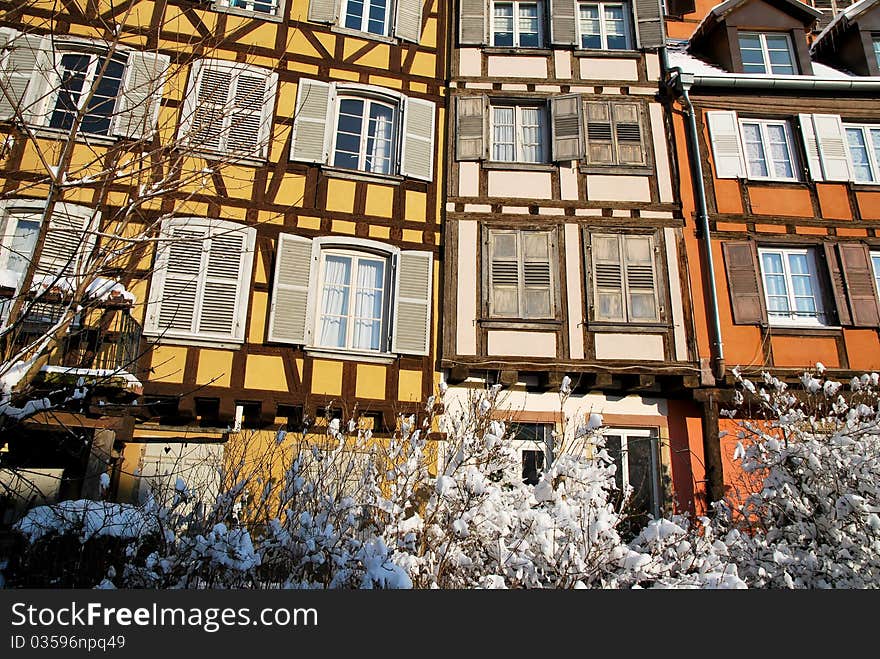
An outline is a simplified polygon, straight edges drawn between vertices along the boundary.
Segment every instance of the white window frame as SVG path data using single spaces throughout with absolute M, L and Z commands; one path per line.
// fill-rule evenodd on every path
M 554 458 L 554 451 L 553 440 L 554 424 L 538 422 L 534 423 L 530 422 L 516 422 L 515 420 L 510 423 L 515 434 L 510 439 L 519 456 L 518 464 L 520 468 L 523 466 L 524 457 L 526 452 L 538 452 L 543 454 L 543 465 L 542 470 L 545 472 L 552 465 Z M 535 426 L 539 428 L 543 431 L 543 439 L 539 438 L 532 439 L 517 437 L 515 430 L 518 425 L 527 426 Z
M 492 47 L 509 48 L 543 48 L 545 40 L 544 36 L 545 24 L 545 17 L 543 0 L 491 0 L 489 10 L 490 34 L 490 44 Z M 512 5 L 513 11 L 512 17 L 513 21 L 513 44 L 509 46 L 495 46 L 495 6 L 498 4 L 507 4 Z M 537 45 L 533 46 L 520 46 L 519 9 L 520 5 L 536 5 L 537 17 Z
M 815 248 L 811 247 L 796 248 L 792 247 L 758 247 L 758 258 L 764 295 L 768 321 L 771 326 L 823 327 L 829 325 L 825 301 L 825 291 L 819 275 L 817 254 Z M 811 284 L 814 292 L 813 297 L 816 309 L 816 316 L 797 315 L 794 310 L 797 308 L 789 260 L 789 255 L 806 255 Z M 781 256 L 783 272 L 774 274 L 780 274 L 784 276 L 789 308 L 789 315 L 770 310 L 770 301 L 769 288 L 767 284 L 767 274 L 764 264 L 763 258 L 765 254 L 776 254 Z
M 660 470 L 662 458 L 660 454 L 657 428 L 636 428 L 608 427 L 603 435 L 620 437 L 621 443 L 621 480 L 625 491 L 630 484 L 629 465 L 629 452 L 628 445 L 631 438 L 647 439 L 651 441 L 650 461 L 651 491 L 650 512 L 655 518 L 659 518 L 662 496 L 660 485 Z
M 332 143 L 329 160 L 329 166 L 350 171 L 356 171 L 383 176 L 392 176 L 397 175 L 400 167 L 400 141 L 402 114 L 399 99 L 365 93 L 357 89 L 348 89 L 343 87 L 339 89 L 335 97 L 333 105 Z M 367 129 L 369 122 L 369 109 L 374 103 L 392 109 L 391 158 L 388 172 L 379 172 L 371 170 L 365 168 L 367 156 L 366 152 L 368 137 Z M 362 117 L 361 134 L 359 144 L 359 156 L 357 169 L 335 164 L 338 144 L 338 130 L 341 105 L 344 100 L 358 100 L 364 102 L 364 112 Z
M 746 63 L 742 63 L 744 72 L 748 74 L 765 75 L 798 75 L 798 64 L 791 40 L 790 35 L 782 32 L 738 31 L 737 40 L 737 45 L 742 53 L 741 37 L 752 36 L 757 36 L 760 40 L 764 71 L 763 72 L 745 71 Z M 772 70 L 772 65 L 767 44 L 767 36 L 784 37 L 792 69 L 792 73 L 777 73 Z
M 631 20 L 632 11 L 629 2 L 599 2 L 584 0 L 577 2 L 577 12 L 578 48 L 584 50 L 601 50 L 624 51 L 633 49 L 633 32 Z M 581 7 L 586 5 L 590 5 L 598 7 L 599 15 L 600 39 L 601 43 L 599 48 L 587 48 L 582 45 L 584 35 L 580 13 Z M 626 46 L 622 49 L 608 47 L 607 36 L 607 29 L 605 15 L 605 7 L 620 7 L 622 11 L 624 26 L 624 34 L 626 41 Z
M 344 29 L 353 30 L 369 35 L 383 37 L 390 37 L 392 29 L 392 12 L 396 6 L 395 0 L 386 0 L 385 13 L 383 23 L 383 31 L 381 34 L 368 31 L 370 16 L 370 4 L 371 0 L 363 0 L 362 4 L 364 9 L 361 19 L 361 26 L 358 28 L 353 28 L 346 25 L 350 0 L 343 0 L 339 13 L 338 25 Z
M 786 120 L 756 119 L 757 118 L 739 117 L 738 126 L 747 178 L 753 180 L 799 181 L 799 162 L 794 147 L 794 138 L 790 123 Z M 792 172 L 792 177 L 785 177 L 775 174 L 773 162 L 770 158 L 770 143 L 767 128 L 769 126 L 782 126 L 784 130 L 786 149 Z M 757 125 L 758 127 L 768 172 L 766 176 L 754 174 L 751 167 L 744 128 L 745 124 Z
M 520 104 L 512 103 L 498 103 L 490 105 L 490 162 L 499 163 L 509 163 L 538 165 L 548 163 L 550 147 L 549 124 L 549 116 L 546 105 L 524 103 Z M 496 124 L 494 111 L 498 108 L 512 108 L 514 112 L 514 160 L 501 160 L 495 158 L 495 130 Z M 540 157 L 536 160 L 526 160 L 524 154 L 524 145 L 522 137 L 523 124 L 522 117 L 523 108 L 537 109 L 540 123 L 539 137 Z
M 282 16 L 284 8 L 284 0 L 215 0 L 214 5 L 214 10 L 237 14 L 241 14 L 256 18 L 264 18 L 280 20 Z M 271 6 L 271 11 L 265 11 L 255 8 L 258 5 L 267 5 Z M 237 6 L 236 2 L 240 2 L 245 6 Z
M 852 169 L 853 181 L 860 184 L 871 185 L 880 185 L 880 162 L 875 151 L 874 138 L 872 131 L 880 131 L 880 124 L 865 124 L 843 123 L 844 135 L 847 142 L 847 153 Z M 848 138 L 847 130 L 859 130 L 862 134 L 866 148 L 871 174 L 871 180 L 860 180 L 856 178 L 856 168 Z M 877 138 L 877 148 L 880 148 L 880 135 Z
M 11 254 L 10 244 L 21 220 L 34 221 L 34 217 L 38 215 L 38 231 L 42 224 L 42 214 L 45 204 L 41 202 L 39 207 L 10 206 L 5 208 L 0 205 L 0 226 L 3 230 L 0 234 L 0 271 L 9 271 L 8 265 Z M 36 242 L 28 255 L 22 255 L 26 261 L 30 262 Z

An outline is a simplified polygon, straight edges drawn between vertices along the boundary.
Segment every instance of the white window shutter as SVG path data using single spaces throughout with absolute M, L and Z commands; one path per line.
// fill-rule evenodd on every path
M 326 132 L 332 120 L 332 114 L 330 110 L 332 85 L 325 82 L 300 78 L 298 88 L 290 158 L 295 161 L 322 163 L 326 162 Z
M 113 123 L 112 134 L 131 139 L 151 138 L 156 129 L 163 89 L 170 58 L 166 55 L 149 52 L 131 51 L 128 56 L 125 73 Z
M 77 286 L 84 275 L 88 274 L 88 258 L 94 248 L 100 215 L 99 211 L 84 206 L 62 203 L 57 203 L 54 207 L 45 236 L 38 264 L 35 273 L 50 277 L 63 277 L 71 279 L 71 285 Z
M 578 160 L 584 157 L 584 148 L 583 133 L 581 124 L 582 110 L 582 103 L 580 94 L 558 96 L 551 99 L 553 161 Z
M 149 304 L 144 329 L 146 333 L 192 334 L 195 329 L 198 298 L 204 271 L 205 243 L 207 236 L 207 227 L 194 224 L 175 223 L 163 227 L 162 240 L 158 247 L 150 289 Z
M 304 345 L 308 343 L 309 333 L 307 322 L 311 268 L 313 260 L 313 240 L 292 234 L 281 233 L 278 238 L 273 295 L 270 311 L 268 337 L 269 341 Z
M 277 75 L 267 70 L 254 67 L 237 70 L 234 81 L 234 91 L 231 100 L 228 134 L 226 138 L 226 147 L 228 151 L 250 157 L 263 158 L 267 156 L 272 124 L 272 113 L 274 106 L 274 93 L 277 82 Z
M 800 128 L 805 147 L 809 172 L 813 181 L 824 181 L 822 166 L 817 138 L 813 121 L 813 115 L 809 114 L 798 114 Z
M 395 312 L 393 324 L 392 352 L 409 354 L 428 355 L 430 346 L 431 322 L 433 253 L 421 251 L 402 251 L 398 256 L 395 304 Z
M 16 109 L 20 112 L 25 121 L 32 122 L 37 116 L 42 116 L 49 92 L 48 71 L 50 67 L 49 39 L 38 35 L 22 34 L 10 29 L 2 29 L 2 47 L 8 50 L 0 76 L 0 81 L 6 93 L 0 92 L 0 121 L 16 118 Z
M 558 45 L 576 45 L 578 42 L 577 13 L 576 0 L 550 0 L 551 34 L 551 43 Z
M 740 138 L 739 126 L 736 111 L 712 111 L 706 113 L 706 119 L 708 123 L 717 178 L 745 178 L 745 163 Z
M 840 115 L 818 114 L 812 114 L 819 154 L 821 161 L 824 180 L 829 181 L 848 181 L 854 177 L 850 166 L 847 142 Z
M 421 34 L 422 22 L 422 8 L 423 0 L 398 0 L 396 9 L 395 36 L 403 40 L 415 43 L 419 43 Z
M 401 161 L 401 175 L 428 181 L 432 181 L 433 176 L 434 146 L 435 104 L 429 101 L 413 98 L 406 98 L 403 122 L 403 147 Z
M 229 98 L 233 88 L 233 76 L 231 70 L 223 64 L 210 60 L 193 62 L 178 135 L 182 142 L 193 149 L 222 150 L 225 143 L 224 116 L 229 110 L 230 105 Z
M 338 0 L 309 0 L 308 20 L 321 23 L 327 23 L 331 24 L 336 23 L 339 11 L 339 4 Z
M 519 232 L 515 230 L 489 230 L 487 238 L 487 260 L 489 264 L 487 288 L 488 292 L 489 314 L 493 317 L 520 317 L 520 306 L 519 302 L 521 283 L 519 261 L 520 247 Z
M 487 43 L 487 23 L 486 14 L 488 4 L 487 0 L 460 0 L 459 9 L 460 16 L 459 21 L 459 45 L 482 45 Z
M 223 227 L 213 228 L 207 246 L 207 261 L 205 265 L 198 318 L 197 330 L 200 335 L 214 335 L 238 341 L 243 340 L 256 231 L 252 228 L 231 231 Z

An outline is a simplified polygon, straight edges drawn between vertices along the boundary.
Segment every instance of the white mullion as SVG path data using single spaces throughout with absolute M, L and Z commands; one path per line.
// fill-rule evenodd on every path
M 354 342 L 354 323 L 357 293 L 357 286 L 360 258 L 356 255 L 351 255 L 351 264 L 350 279 L 348 289 L 348 299 L 346 319 L 345 323 L 346 327 L 346 334 L 343 348 L 352 349 Z
M 765 65 L 765 69 L 767 74 L 772 74 L 772 67 L 766 40 L 766 35 L 763 33 L 758 33 L 759 41 L 761 45 L 762 51 L 762 55 L 764 59 Z
M 199 332 L 200 321 L 202 312 L 204 294 L 206 285 L 208 261 L 212 242 L 212 234 L 208 232 L 203 240 L 199 256 L 199 268 L 196 283 L 195 297 L 193 309 L 193 316 L 191 320 L 190 332 L 194 334 Z
M 363 113 L 361 125 L 361 134 L 359 140 L 358 171 L 366 171 L 366 163 L 367 155 L 366 151 L 370 127 L 369 123 L 370 119 L 372 100 L 365 98 L 363 100 Z
M 779 250 L 779 254 L 781 258 L 783 274 L 786 288 L 786 294 L 789 304 L 789 311 L 788 315 L 791 320 L 798 320 L 796 302 L 793 289 L 793 281 L 791 277 L 791 273 L 788 259 L 791 252 L 784 250 Z
M 608 50 L 607 37 L 607 29 L 605 23 L 605 13 L 604 15 L 605 4 L 601 2 L 598 5 L 598 14 L 600 34 L 600 43 L 603 50 Z
M 520 163 L 524 162 L 524 157 L 522 133 L 523 129 L 522 111 L 522 107 L 517 104 L 514 108 L 514 128 L 513 133 L 514 143 L 515 161 Z

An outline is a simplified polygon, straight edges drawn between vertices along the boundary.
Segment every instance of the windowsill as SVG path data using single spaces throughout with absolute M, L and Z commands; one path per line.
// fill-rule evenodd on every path
M 628 175 L 636 175 L 649 176 L 653 174 L 653 167 L 650 165 L 631 165 L 581 165 L 577 168 L 581 174 Z
M 330 30 L 331 32 L 363 39 L 368 40 L 376 41 L 389 44 L 396 44 L 400 41 L 395 37 L 379 35 L 373 33 L 361 31 L 337 25 L 331 25 Z
M 325 175 L 329 177 L 369 182 L 377 182 L 398 185 L 404 180 L 404 177 L 397 175 L 389 175 L 367 172 L 336 167 L 326 165 L 322 165 L 321 168 Z
M 548 328 L 556 328 L 563 324 L 563 320 L 553 319 L 538 319 L 516 318 L 501 318 L 495 317 L 493 318 L 486 318 L 476 319 L 479 325 L 488 329 L 503 329 L 512 324 L 534 326 L 535 329 Z
M 83 143 L 91 145 L 107 146 L 111 146 L 122 138 L 111 135 L 102 135 L 78 132 L 74 136 L 74 140 L 79 143 Z M 28 124 L 35 136 L 39 138 L 56 139 L 70 139 L 70 131 L 65 129 L 58 129 L 41 126 L 35 126 Z
M 144 331 L 143 336 L 155 344 L 170 345 L 197 346 L 196 347 L 208 345 L 212 347 L 230 349 L 240 349 L 244 342 L 244 339 L 238 339 L 217 337 L 195 336 L 180 336 Z
M 229 7 L 214 3 L 211 8 L 217 12 L 230 14 L 249 18 L 253 18 L 273 22 L 283 22 L 283 16 L 254 10 L 250 10 L 234 7 Z M 279 11 L 282 8 L 278 7 Z
M 484 161 L 482 165 L 483 169 L 492 170 L 509 170 L 532 171 L 544 171 L 551 172 L 557 169 L 556 165 L 549 163 L 525 163 L 513 162 L 491 161 Z
M 640 333 L 646 331 L 666 332 L 670 328 L 669 324 L 661 322 L 632 322 L 624 323 L 620 321 L 589 321 L 586 325 L 588 331 L 618 332 L 629 333 Z
M 524 48 L 508 46 L 486 46 L 482 51 L 489 55 L 510 55 L 533 56 L 548 56 L 552 54 L 553 50 L 547 47 L 541 47 L 537 48 L 533 47 Z
M 387 364 L 393 363 L 397 358 L 396 354 L 328 348 L 305 346 L 303 352 L 312 357 L 335 359 L 349 361 L 368 362 L 372 363 Z
M 836 325 L 826 324 L 822 324 L 818 322 L 800 321 L 793 320 L 787 321 L 778 319 L 770 318 L 768 322 L 768 326 L 772 331 L 783 330 L 795 330 L 798 332 L 805 330 L 823 330 L 838 331 L 842 328 Z
M 750 177 L 745 177 L 743 180 L 750 184 L 756 184 L 793 185 L 807 187 L 808 183 L 802 180 L 788 179 L 757 178 Z
M 880 181 L 872 182 L 858 181 L 850 181 L 851 188 L 855 191 L 869 191 L 876 192 L 880 186 Z M 830 181 L 827 183 L 839 183 L 846 184 L 846 181 L 834 182 L 836 181 Z
M 607 58 L 634 59 L 639 59 L 641 56 L 641 52 L 637 50 L 633 50 L 629 49 L 625 50 L 588 49 L 576 48 L 573 53 L 575 57 L 582 58 L 588 57 Z

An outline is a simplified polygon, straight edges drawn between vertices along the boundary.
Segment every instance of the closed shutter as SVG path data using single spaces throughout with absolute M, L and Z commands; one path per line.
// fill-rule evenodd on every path
M 617 151 L 617 163 L 623 165 L 646 165 L 646 151 L 644 143 L 644 136 L 642 114 L 639 103 L 612 103 L 612 109 Z
M 399 255 L 397 263 L 397 281 L 395 313 L 393 324 L 392 351 L 398 353 L 425 355 L 429 354 L 431 324 L 432 282 L 433 257 L 430 252 L 416 251 L 402 251 Z
M 520 235 L 522 247 L 522 287 L 521 316 L 528 319 L 551 318 L 556 315 L 553 303 L 553 282 L 551 262 L 554 254 L 554 243 L 551 232 L 535 231 L 522 231 Z
M 422 20 L 422 8 L 423 0 L 398 0 L 396 13 L 395 34 L 398 38 L 415 43 L 419 43 L 421 34 Z
M 150 292 L 150 308 L 148 312 L 144 330 L 153 333 L 183 333 L 190 334 L 194 331 L 199 289 L 207 228 L 203 226 L 173 225 L 163 233 L 164 242 L 159 245 Z
M 339 5 L 338 0 L 309 0 L 308 16 L 308 20 L 321 23 L 327 23 L 331 24 L 336 23 L 338 17 Z
M 291 149 L 291 160 L 298 161 L 324 163 L 326 159 L 325 136 L 331 114 L 329 110 L 331 95 L 331 84 L 314 80 L 300 79 L 298 88 Z
M 840 255 L 840 262 L 844 277 L 853 326 L 874 328 L 880 326 L 880 312 L 872 263 L 869 250 L 864 244 L 856 243 L 838 243 L 837 247 Z
M 637 23 L 637 41 L 640 49 L 665 47 L 663 24 L 663 13 L 660 0 L 634 0 Z
M 823 244 L 824 254 L 829 273 L 831 288 L 837 312 L 838 322 L 842 325 L 852 325 L 852 320 L 846 293 L 846 285 L 840 265 L 836 244 L 828 242 Z
M 456 96 L 456 160 L 480 160 L 486 157 L 487 142 L 486 138 L 487 98 L 482 96 Z
M 763 289 L 761 282 L 756 250 L 754 242 L 749 241 L 740 242 L 726 242 L 722 244 L 733 318 L 734 322 L 738 324 L 761 324 L 766 323 L 766 310 Z
M 403 136 L 403 148 L 401 162 L 401 174 L 407 176 L 431 182 L 433 174 L 434 148 L 435 103 L 429 101 L 413 98 L 407 98 L 405 102 Z
M 552 131 L 553 137 L 552 141 L 553 161 L 574 160 L 581 159 L 584 154 L 581 120 L 581 95 L 574 94 L 555 97 L 551 98 Z
M 264 158 L 267 156 L 272 124 L 272 114 L 274 106 L 274 95 L 277 82 L 277 75 L 268 71 L 262 71 L 255 68 L 237 70 L 235 77 L 234 93 L 231 95 L 229 113 L 230 118 L 226 149 L 230 152 L 252 157 Z
M 606 165 L 615 163 L 615 153 L 613 133 L 613 127 L 610 104 L 606 102 L 589 101 L 585 103 L 585 107 L 587 147 L 586 151 L 588 164 Z
M 736 111 L 711 111 L 706 113 L 706 119 L 708 123 L 716 174 L 717 178 L 745 178 L 745 163 L 740 138 L 739 126 Z
M 487 41 L 487 26 L 486 13 L 488 4 L 487 0 L 460 0 L 459 45 L 484 45 Z
M 250 278 L 250 265 L 252 261 L 252 251 L 248 247 L 246 234 L 242 231 L 223 231 L 212 234 L 207 244 L 207 259 L 203 281 L 197 330 L 200 334 L 217 335 L 238 339 L 243 339 L 243 319 L 242 306 L 246 306 L 247 297 L 242 302 L 240 292 L 247 296 L 247 284 Z
M 131 139 L 150 138 L 156 129 L 163 88 L 170 59 L 167 55 L 146 52 L 132 51 L 128 56 L 125 75 L 121 89 L 117 113 L 113 121 L 112 134 Z
M 48 38 L 35 35 L 22 34 L 9 29 L 3 29 L 0 33 L 0 41 L 4 49 L 8 49 L 0 76 L 0 83 L 4 92 L 0 92 L 0 121 L 16 118 L 16 108 L 20 111 L 26 121 L 32 121 L 38 116 L 45 105 L 48 93 L 49 47 Z
M 824 181 L 822 166 L 813 120 L 813 115 L 809 114 L 799 114 L 798 117 L 806 154 L 808 167 L 811 179 L 815 181 Z
M 619 235 L 603 235 L 593 234 L 591 238 L 592 269 L 594 300 L 593 305 L 593 315 L 596 320 L 609 321 L 626 321 L 626 316 L 624 298 L 624 274 L 620 250 Z
M 488 234 L 489 292 L 489 314 L 493 317 L 519 317 L 519 290 L 520 286 L 519 265 L 518 232 L 510 230 L 490 230 Z
M 551 43 L 558 45 L 574 45 L 578 44 L 577 13 L 576 4 L 575 0 L 550 0 L 551 34 Z
M 228 110 L 230 93 L 233 87 L 233 75 L 231 70 L 224 65 L 210 60 L 194 62 L 192 69 L 179 131 L 179 139 L 192 148 L 220 151 L 225 143 L 224 124 L 224 116 Z
M 847 181 L 853 178 L 849 160 L 847 141 L 840 116 L 823 114 L 812 114 L 818 150 L 821 159 L 824 181 Z
M 655 269 L 654 246 L 652 237 L 647 235 L 623 236 L 623 255 L 626 274 L 627 306 L 627 315 L 630 322 L 658 321 L 660 311 L 657 288 L 657 281 Z
M 86 264 L 95 244 L 100 212 L 86 207 L 62 203 L 58 203 L 54 207 L 45 236 L 39 260 L 35 272 L 42 276 L 76 278 L 70 283 L 75 286 L 81 283 L 77 280 L 88 273 L 90 269 Z
M 308 343 L 307 318 L 310 284 L 311 268 L 313 260 L 312 251 L 312 240 L 301 236 L 279 233 L 275 268 L 273 297 L 270 312 L 268 339 L 272 341 L 304 345 Z

